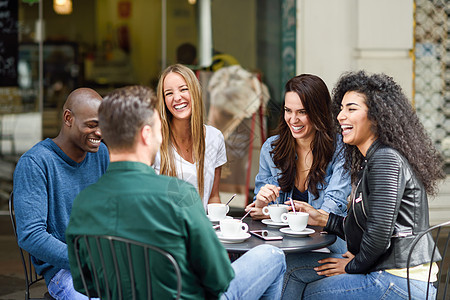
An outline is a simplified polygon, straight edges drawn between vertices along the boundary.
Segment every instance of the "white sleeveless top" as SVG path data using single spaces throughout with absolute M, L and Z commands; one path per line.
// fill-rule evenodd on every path
M 204 175 L 204 191 L 202 197 L 203 205 L 206 212 L 206 205 L 208 204 L 214 181 L 215 169 L 221 166 L 227 162 L 226 151 L 223 134 L 217 129 L 209 125 L 205 125 L 205 152 Z M 197 173 L 196 164 L 192 164 L 181 157 L 173 146 L 177 174 L 177 178 L 181 179 L 192 184 L 198 192 Z M 153 167 L 158 175 L 160 171 L 160 164 L 161 160 L 159 150 L 156 155 Z

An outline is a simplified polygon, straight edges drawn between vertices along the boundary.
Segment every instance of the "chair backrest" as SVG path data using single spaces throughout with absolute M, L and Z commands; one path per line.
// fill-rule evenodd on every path
M 158 280 L 155 276 L 158 270 L 151 270 L 151 255 L 158 260 L 162 258 L 166 259 L 172 267 L 176 277 L 176 281 L 170 283 L 176 288 L 176 294 L 175 299 L 179 299 L 181 294 L 182 284 L 181 272 L 178 264 L 171 254 L 157 247 L 128 239 L 119 237 L 103 235 L 79 235 L 74 238 L 74 250 L 78 268 L 85 293 L 89 298 L 96 297 L 103 299 L 142 299 L 145 293 L 147 299 L 152 299 L 152 285 Z
M 43 276 L 38 275 L 33 265 L 31 260 L 31 256 L 29 253 L 18 246 L 19 251 L 21 259 L 23 266 L 25 278 L 25 298 L 26 300 L 30 299 L 30 287 L 34 284 L 44 279 Z M 16 222 L 15 217 L 13 205 L 13 193 L 11 192 L 9 200 L 9 212 L 12 225 L 14 234 L 17 242 Z M 41 298 L 44 299 L 46 298 Z
M 439 270 L 439 274 L 437 282 L 435 283 L 436 289 L 437 287 L 436 299 L 446 299 L 449 280 L 450 274 L 450 270 L 449 266 L 450 260 L 450 255 L 447 255 L 447 251 L 449 247 L 450 230 L 443 230 L 448 231 L 446 237 L 444 236 L 444 242 L 442 246 L 441 244 L 439 249 L 438 248 L 439 239 L 441 236 L 441 232 L 443 228 L 449 229 L 450 221 L 449 221 L 433 226 L 428 229 L 420 234 L 413 240 L 411 248 L 408 255 L 407 262 L 407 282 L 409 299 L 411 299 L 411 293 L 409 273 L 410 263 L 411 257 L 415 247 L 421 238 L 425 236 L 429 233 L 431 233 L 435 241 L 431 257 L 431 261 L 433 261 L 435 257 L 436 251 L 438 249 L 443 259 L 438 263 Z M 432 264 L 430 262 L 430 266 L 428 278 L 428 282 L 430 282 Z M 428 299 L 429 291 L 429 287 L 428 285 L 425 297 L 422 299 Z M 441 278 L 444 273 L 445 278 Z M 444 283 L 443 285 L 440 283 Z

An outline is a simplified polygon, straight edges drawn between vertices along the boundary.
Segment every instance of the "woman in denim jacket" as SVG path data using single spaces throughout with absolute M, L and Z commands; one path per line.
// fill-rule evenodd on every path
M 274 202 L 284 203 L 290 198 L 307 202 L 315 208 L 330 213 L 346 216 L 347 198 L 351 190 L 350 178 L 349 173 L 343 169 L 344 160 L 342 154 L 342 139 L 333 133 L 333 123 L 330 105 L 331 101 L 329 92 L 323 80 L 314 75 L 302 74 L 289 80 L 285 87 L 284 114 L 281 116 L 276 135 L 269 138 L 262 147 L 260 155 L 260 163 L 259 172 L 255 179 L 255 193 L 254 202 L 247 206 L 246 210 L 253 208 L 251 215 L 253 219 L 269 218 L 262 213 L 262 207 Z M 338 239 L 336 243 L 329 247 L 332 252 L 339 253 L 346 253 L 345 241 Z

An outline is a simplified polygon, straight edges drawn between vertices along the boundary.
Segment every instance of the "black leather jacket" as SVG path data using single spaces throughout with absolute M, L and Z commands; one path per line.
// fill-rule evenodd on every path
M 365 160 L 348 214 L 346 218 L 330 214 L 327 225 L 324 230 L 335 233 L 347 241 L 348 250 L 356 256 L 347 265 L 345 269 L 347 273 L 354 273 L 363 274 L 378 270 L 398 268 L 406 268 L 406 262 L 411 244 L 415 236 L 429 227 L 428 201 L 425 189 L 422 183 L 415 175 L 407 160 L 395 150 L 382 144 L 377 140 L 368 149 Z M 411 267 L 430 262 L 433 246 L 433 241 L 431 235 L 427 235 L 417 244 L 411 260 Z M 436 260 L 440 260 L 441 256 L 437 255 Z

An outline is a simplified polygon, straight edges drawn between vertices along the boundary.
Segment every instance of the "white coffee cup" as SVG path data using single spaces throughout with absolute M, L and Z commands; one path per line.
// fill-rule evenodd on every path
M 308 221 L 309 215 L 308 213 L 304 212 L 291 212 L 287 213 L 282 213 L 281 218 L 282 222 L 287 223 L 292 231 L 299 232 L 305 230 Z
M 280 204 L 272 204 L 274 205 L 270 205 L 263 208 L 262 211 L 265 215 L 270 215 L 271 220 L 274 222 L 279 223 L 281 222 L 281 216 L 282 214 L 287 212 L 289 207 L 288 205 Z
M 242 234 L 247 232 L 248 230 L 248 225 L 240 220 L 238 219 L 224 219 L 219 222 L 220 226 L 220 229 L 223 236 L 227 236 L 229 237 L 242 235 Z
M 225 218 L 227 213 L 229 212 L 229 206 L 221 203 L 212 203 L 207 205 L 208 215 L 214 220 L 221 220 Z

